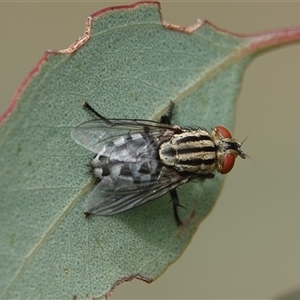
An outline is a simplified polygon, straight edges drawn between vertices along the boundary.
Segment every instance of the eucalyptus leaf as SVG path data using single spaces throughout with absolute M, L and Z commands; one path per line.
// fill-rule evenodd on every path
M 1 271 L 0 294 L 2 299 L 42 299 L 46 298 L 59 299 L 104 297 L 109 294 L 115 284 L 134 277 L 150 282 L 159 276 L 184 250 L 198 226 L 211 210 L 219 194 L 224 176 L 217 175 L 215 179 L 187 184 L 178 190 L 181 203 L 186 209 L 180 209 L 180 215 L 185 224 L 178 228 L 174 220 L 169 195 L 117 216 L 83 218 L 83 203 L 93 187 L 87 165 L 94 154 L 75 144 L 70 135 L 71 130 L 79 124 L 92 118 L 81 106 L 82 101 L 87 101 L 106 118 L 133 118 L 157 120 L 166 110 L 171 99 L 175 104 L 174 124 L 204 127 L 208 129 L 220 124 L 232 130 L 234 121 L 235 105 L 241 86 L 241 80 L 246 66 L 257 53 L 270 47 L 296 41 L 295 31 L 274 33 L 246 37 L 234 35 L 218 29 L 207 22 L 198 21 L 194 26 L 187 28 L 162 23 L 159 3 L 141 3 L 130 6 L 100 11 L 88 18 L 86 34 L 66 50 L 47 52 L 21 86 L 8 112 L 1 118 L 0 139 L 1 152 L 0 161 L 0 180 L 1 200 L 0 204 L 1 244 L 0 267 Z

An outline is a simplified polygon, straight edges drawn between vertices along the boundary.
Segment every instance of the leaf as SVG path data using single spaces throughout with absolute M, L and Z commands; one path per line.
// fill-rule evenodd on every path
M 70 138 L 70 129 L 91 118 L 79 105 L 86 99 L 105 117 L 158 119 L 172 99 L 176 103 L 174 124 L 203 126 L 209 128 L 221 123 L 232 129 L 235 103 L 245 67 L 256 54 L 268 48 L 299 40 L 299 29 L 280 31 L 245 37 L 230 34 L 218 29 L 206 22 L 200 22 L 188 29 L 161 23 L 158 3 L 145 3 L 117 9 L 100 11 L 88 20 L 87 35 L 65 51 L 46 53 L 21 86 L 8 112 L 0 119 L 3 123 L 0 131 L 1 155 L 0 161 L 1 191 L 1 258 L 0 263 L 2 276 L 1 283 L 1 298 L 69 298 L 102 297 L 109 292 L 114 284 L 136 277 L 150 282 L 164 271 L 166 267 L 180 255 L 201 221 L 210 211 L 220 190 L 222 177 L 184 186 L 179 191 L 181 202 L 187 209 L 179 211 L 186 224 L 178 230 L 173 219 L 168 196 L 120 215 L 106 218 L 96 217 L 85 220 L 82 215 L 83 202 L 92 188 L 86 166 L 92 154 L 75 144 Z
M 298 289 L 294 289 L 288 292 L 288 293 L 286 292 L 281 295 L 280 296 L 275 298 L 275 299 L 282 300 L 299 300 L 300 298 L 300 290 Z

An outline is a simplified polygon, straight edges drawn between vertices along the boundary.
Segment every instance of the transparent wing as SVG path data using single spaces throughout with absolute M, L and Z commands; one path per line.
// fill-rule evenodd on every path
M 156 138 L 162 135 L 166 136 L 176 132 L 182 131 L 179 126 L 174 125 L 162 124 L 158 122 L 153 121 L 141 120 L 126 120 L 112 119 L 108 120 L 104 119 L 98 119 L 83 123 L 78 126 L 71 131 L 71 136 L 74 141 L 78 144 L 91 151 L 95 153 L 99 152 L 105 143 L 117 137 L 125 135 L 129 133 L 131 134 L 148 132 L 151 133 L 152 137 Z
M 168 192 L 172 189 L 177 187 L 189 181 L 190 177 L 184 176 L 186 177 L 181 176 L 174 170 L 163 167 L 161 171 L 162 176 L 158 179 L 151 182 L 142 182 L 133 186 L 127 186 L 123 185 L 120 187 L 112 185 L 108 178 L 104 178 L 93 190 L 86 201 L 84 207 L 84 213 L 99 215 L 112 215 L 120 213 L 145 203 L 160 197 Z

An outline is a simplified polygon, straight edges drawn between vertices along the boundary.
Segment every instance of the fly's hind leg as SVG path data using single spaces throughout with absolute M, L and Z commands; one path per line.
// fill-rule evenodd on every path
M 161 116 L 160 121 L 160 123 L 167 124 L 171 124 L 171 120 L 173 115 L 174 103 L 173 101 L 170 101 L 168 109 L 167 114 Z
M 104 123 L 110 124 L 108 125 L 113 124 L 110 121 L 98 113 L 88 102 L 85 101 L 82 103 L 82 107 L 87 110 L 93 114 L 98 118 L 104 121 L 106 122 Z
M 182 225 L 182 221 L 181 221 L 179 216 L 178 213 L 178 207 L 182 207 L 185 208 L 184 206 L 180 205 L 176 189 L 175 188 L 171 190 L 170 189 L 170 194 L 172 199 L 171 200 L 173 204 L 174 217 L 177 225 L 178 226 Z

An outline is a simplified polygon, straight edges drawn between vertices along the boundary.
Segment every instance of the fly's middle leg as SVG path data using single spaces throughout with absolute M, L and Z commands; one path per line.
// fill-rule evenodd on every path
M 167 114 L 161 116 L 160 121 L 160 123 L 167 124 L 171 124 L 171 120 L 173 115 L 174 103 L 173 101 L 170 101 L 168 109 Z
M 173 204 L 174 216 L 176 222 L 178 227 L 179 226 L 182 225 L 182 221 L 181 221 L 179 216 L 178 213 L 178 207 L 183 207 L 184 209 L 184 206 L 180 205 L 176 189 L 175 188 L 171 190 L 170 189 L 171 200 Z

